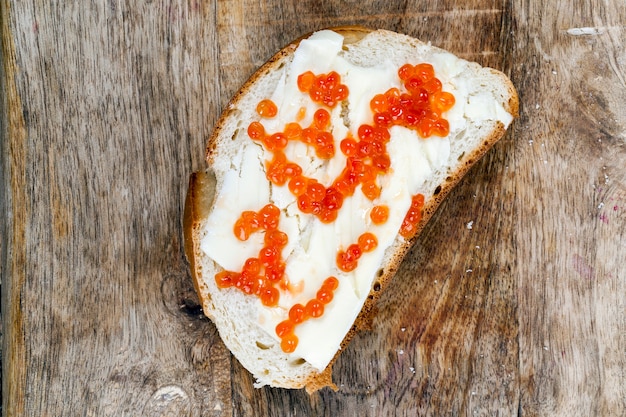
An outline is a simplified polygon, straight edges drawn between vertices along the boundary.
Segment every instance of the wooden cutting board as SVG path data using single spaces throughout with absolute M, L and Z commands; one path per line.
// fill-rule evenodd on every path
M 269 415 L 386 416 L 626 416 L 626 33 L 626 6 L 622 0 L 545 2 L 540 0 L 404 2 L 367 0 L 327 1 L 169 0 L 61 2 L 1 0 L 2 80 L 0 224 L 2 296 L 2 412 L 8 416 L 233 416 Z M 212 323 L 202 315 L 181 246 L 181 217 L 189 173 L 203 168 L 203 146 L 227 100 L 259 65 L 292 39 L 322 27 L 354 24 L 404 32 L 509 74 L 520 94 L 521 114 L 505 137 L 476 165 L 438 210 L 381 300 L 371 330 L 357 335 L 333 368 L 339 391 L 325 389 L 309 397 L 305 392 L 252 387 L 253 380 L 222 344 Z

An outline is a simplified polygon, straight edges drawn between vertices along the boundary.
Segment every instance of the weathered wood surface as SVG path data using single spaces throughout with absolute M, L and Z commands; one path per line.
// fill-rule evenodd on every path
M 8 416 L 116 416 L 383 415 L 626 416 L 626 61 L 626 5 L 620 0 L 571 2 L 531 0 L 453 2 L 328 1 L 156 1 L 29 2 L 1 0 L 2 55 L 1 180 L 2 373 L 3 413 Z M 221 109 L 252 71 L 291 39 L 318 28 L 355 23 L 405 32 L 510 74 L 521 98 L 521 115 L 507 135 L 469 174 L 441 207 L 381 300 L 371 331 L 360 334 L 345 350 L 333 370 L 340 391 L 324 390 L 310 397 L 301 391 L 251 388 L 251 378 L 224 348 L 213 325 L 201 314 L 182 252 L 181 217 L 188 175 L 203 166 L 203 146 Z

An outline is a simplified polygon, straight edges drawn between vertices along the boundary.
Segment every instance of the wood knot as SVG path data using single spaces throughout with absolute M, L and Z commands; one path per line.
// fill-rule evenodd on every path
M 191 416 L 192 408 L 191 401 L 188 394 L 180 387 L 176 385 L 168 385 L 158 389 L 150 398 L 144 407 L 142 415 L 149 417 L 164 416 Z
M 206 320 L 197 294 L 189 277 L 181 274 L 169 274 L 164 277 L 161 286 L 161 292 L 165 306 L 171 313 L 175 315 L 189 318 L 193 320 Z

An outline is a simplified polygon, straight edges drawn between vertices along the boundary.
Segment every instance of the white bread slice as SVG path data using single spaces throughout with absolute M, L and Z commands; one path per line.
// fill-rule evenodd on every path
M 226 173 L 239 170 L 242 159 L 239 153 L 251 140 L 245 132 L 250 121 L 258 120 L 255 110 L 258 101 L 272 96 L 278 84 L 284 82 L 283 73 L 289 69 L 300 40 L 288 45 L 257 71 L 234 97 L 219 120 L 206 149 L 207 170 L 191 175 L 184 216 L 185 248 L 195 285 L 205 313 L 215 324 L 225 344 L 240 362 L 256 379 L 256 387 L 265 385 L 288 388 L 306 388 L 309 393 L 325 386 L 333 387 L 330 368 L 341 350 L 362 324 L 369 321 L 372 309 L 380 294 L 394 274 L 406 253 L 445 196 L 467 171 L 502 136 L 518 110 L 518 97 L 509 79 L 502 73 L 457 58 L 447 52 L 410 37 L 384 30 L 372 31 L 357 26 L 332 29 L 344 37 L 340 55 L 353 64 L 362 67 L 375 67 L 381 63 L 390 63 L 397 68 L 406 63 L 428 62 L 446 74 L 439 77 L 446 87 L 454 88 L 457 111 L 456 120 L 450 120 L 449 152 L 421 184 L 419 190 L 425 197 L 423 214 L 414 237 L 407 241 L 398 234 L 382 255 L 379 265 L 370 271 L 369 294 L 361 294 L 362 304 L 357 306 L 358 317 L 340 338 L 332 360 L 320 368 L 293 354 L 284 354 L 275 336 L 259 325 L 257 300 L 234 289 L 218 289 L 214 276 L 224 269 L 201 248 L 202 242 L 212 238 L 206 224 L 214 208 L 216 193 L 229 192 L 230 181 L 225 183 Z M 318 223 L 311 221 L 305 226 L 312 229 Z M 232 208 L 240 213 L 242 209 Z

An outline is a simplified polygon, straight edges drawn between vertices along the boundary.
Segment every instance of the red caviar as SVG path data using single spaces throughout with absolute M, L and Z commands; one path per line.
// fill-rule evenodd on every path
M 384 205 L 377 205 L 379 206 L 374 206 L 370 212 L 370 218 L 374 224 L 378 225 L 383 224 L 387 221 L 389 214 L 389 210 L 388 206 Z
M 315 114 L 311 125 L 306 128 L 302 128 L 298 123 L 294 122 L 288 123 L 285 127 L 283 132 L 276 132 L 272 134 L 267 134 L 263 125 L 257 121 L 250 123 L 247 130 L 249 138 L 262 143 L 266 150 L 274 153 L 275 160 L 271 163 L 278 162 L 276 153 L 283 151 L 290 141 L 299 140 L 315 148 L 317 156 L 322 159 L 331 159 L 335 154 L 334 136 L 327 130 L 330 126 L 330 115 L 325 109 L 319 109 Z M 283 165 L 278 165 L 276 170 L 272 173 L 280 175 L 274 178 L 272 174 L 268 175 L 268 179 L 278 185 L 283 185 L 286 178 L 282 176 L 284 167 Z M 277 157 L 282 160 L 282 154 Z
M 306 309 L 303 305 L 298 303 L 291 307 L 288 314 L 289 318 L 293 324 L 298 324 L 304 321 L 306 317 Z
M 366 232 L 359 236 L 358 241 L 358 245 L 360 249 L 364 252 L 370 252 L 376 248 L 378 244 L 378 240 L 374 234 L 369 232 Z
M 277 325 L 275 330 L 277 335 L 277 336 L 281 338 L 293 332 L 295 327 L 294 322 L 290 320 L 284 320 Z
M 338 268 L 345 272 L 349 272 L 355 269 L 358 265 L 358 260 L 364 253 L 373 251 L 378 245 L 378 241 L 375 235 L 369 232 L 365 232 L 359 236 L 357 243 L 349 245 L 345 251 L 339 251 L 336 259 Z
M 265 134 L 265 129 L 263 125 L 259 122 L 257 121 L 253 121 L 249 126 L 247 131 L 250 138 L 254 140 L 261 140 L 264 138 Z
M 234 226 L 234 234 L 238 239 L 242 241 L 246 241 L 252 233 L 260 229 L 257 213 L 253 211 L 244 211 L 236 222 Z
M 333 299 L 334 295 L 333 296 L 333 291 L 327 288 L 322 288 L 317 292 L 316 297 L 316 299 L 320 302 L 324 304 L 328 304 Z
M 377 176 L 387 174 L 391 168 L 391 159 L 387 151 L 387 145 L 391 138 L 389 128 L 398 125 L 414 130 L 423 138 L 449 135 L 449 123 L 441 116 L 455 104 L 454 96 L 442 90 L 442 83 L 436 76 L 431 64 L 407 64 L 398 69 L 398 74 L 404 89 L 392 88 L 384 93 L 377 94 L 371 99 L 372 123 L 359 126 L 355 136 L 350 133 L 337 143 L 346 160 L 342 171 L 328 186 L 304 175 L 300 166 L 288 160 L 284 152 L 290 141 L 299 141 L 313 147 L 318 158 L 328 160 L 335 156 L 335 139 L 332 133 L 331 109 L 348 97 L 348 87 L 342 83 L 339 73 L 318 74 L 308 71 L 298 76 L 296 86 L 316 103 L 325 106 L 316 110 L 308 127 L 300 124 L 306 115 L 306 107 L 300 108 L 294 121 L 285 124 L 282 131 L 269 133 L 260 121 L 251 122 L 247 130 L 248 136 L 261 144 L 273 156 L 265 162 L 266 178 L 276 186 L 286 185 L 295 198 L 299 209 L 302 213 L 315 215 L 321 222 L 328 223 L 335 221 L 345 199 L 353 195 L 357 189 L 368 199 L 373 201 L 379 198 L 382 192 Z M 281 290 L 297 291 L 285 276 L 285 263 L 282 257 L 282 250 L 288 243 L 288 236 L 279 229 L 280 209 L 269 203 L 259 211 L 244 211 L 233 227 L 233 232 L 239 240 L 245 241 L 254 233 L 264 231 L 264 244 L 257 257 L 247 259 L 240 272 L 222 271 L 214 277 L 219 288 L 235 287 L 247 294 L 257 295 L 265 306 L 278 306 Z M 332 301 L 339 284 L 337 277 L 328 277 L 317 291 L 316 296 L 303 304 L 298 303 L 289 308 L 288 317 L 276 326 L 276 334 L 281 340 L 281 349 L 287 353 L 295 351 L 299 342 L 294 330 L 301 322 L 323 316 L 326 305 Z M 345 272 L 353 271 L 364 254 L 375 250 L 379 244 L 376 235 L 365 231 L 351 244 L 336 254 L 336 267 Z M 415 235 L 423 211 L 424 195 L 416 194 L 398 232 L 407 239 Z M 389 219 L 389 206 L 379 204 L 373 206 L 369 214 L 372 225 L 383 225 Z M 274 118 L 278 113 L 278 108 L 270 99 L 264 99 L 257 104 L 256 112 L 262 118 Z
M 313 122 L 314 126 L 319 130 L 323 130 L 327 128 L 330 124 L 330 114 L 327 110 L 323 109 L 319 109 L 314 113 Z
M 265 230 L 264 245 L 260 250 L 257 258 L 250 258 L 245 261 L 241 272 L 227 271 L 222 271 L 216 274 L 215 279 L 219 288 L 235 287 L 245 293 L 257 295 L 265 306 L 274 306 L 278 304 L 280 293 L 274 285 L 283 279 L 285 266 L 282 260 L 281 252 L 288 242 L 288 238 L 286 234 L 278 229 L 280 214 L 280 209 L 272 204 L 268 204 L 257 212 L 251 211 L 244 211 L 236 222 L 234 228 L 234 234 L 238 239 L 243 241 L 248 239 L 252 233 L 262 230 Z
M 268 99 L 264 99 L 259 102 L 256 108 L 257 114 L 262 117 L 267 118 L 272 118 L 276 116 L 278 112 L 278 109 L 276 105 L 272 100 Z
M 349 91 L 346 85 L 340 83 L 340 76 L 337 72 L 333 71 L 327 74 L 314 75 L 310 70 L 298 76 L 297 84 L 300 91 L 309 94 L 310 98 L 314 101 L 332 108 L 338 103 L 348 98 Z
M 334 292 L 338 286 L 338 279 L 332 276 L 327 278 L 317 292 L 316 297 L 311 299 L 304 305 L 298 303 L 293 305 L 288 312 L 288 318 L 279 323 L 275 329 L 276 334 L 281 340 L 281 348 L 284 352 L 289 353 L 294 352 L 298 344 L 298 339 L 294 332 L 297 325 L 309 319 L 321 317 L 324 313 L 325 305 L 329 304 L 334 298 Z
M 311 299 L 306 305 L 306 312 L 308 317 L 315 318 L 320 317 L 323 315 L 324 311 L 324 304 L 321 302 L 316 298 L 315 299 Z
M 286 335 L 281 339 L 281 349 L 286 353 L 290 353 L 294 352 L 298 344 L 298 340 L 297 336 L 293 333 L 290 333 Z
M 422 211 L 424 204 L 424 196 L 421 194 L 417 194 L 413 196 L 411 205 L 404 219 L 399 232 L 403 237 L 408 239 L 414 236 L 417 230 L 417 226 L 422 216 Z
M 392 88 L 385 93 L 376 95 L 370 102 L 370 108 L 374 115 L 374 125 L 389 128 L 394 125 L 400 125 L 416 130 L 424 139 L 433 135 L 444 137 L 449 134 L 449 123 L 442 117 L 442 113 L 452 108 L 455 102 L 454 96 L 447 92 L 442 92 L 442 82 L 435 77 L 434 68 L 429 64 L 422 63 L 414 66 L 410 64 L 403 65 L 399 70 L 398 74 L 407 92 L 401 93 L 397 88 Z

